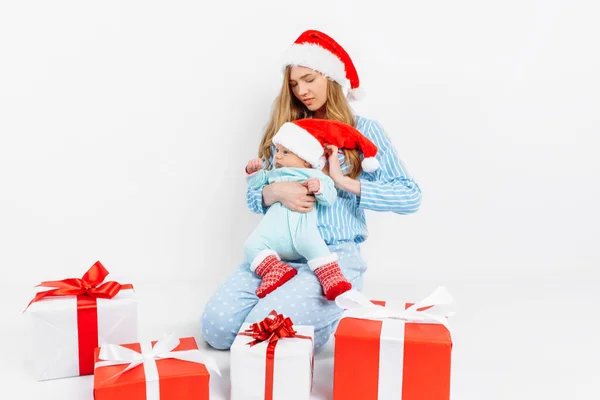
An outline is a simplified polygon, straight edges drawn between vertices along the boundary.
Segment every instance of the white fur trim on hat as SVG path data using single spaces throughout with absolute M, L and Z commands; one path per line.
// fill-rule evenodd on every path
M 378 161 L 375 157 L 368 157 L 363 160 L 361 164 L 364 171 L 367 172 L 372 172 L 376 171 L 379 167 L 380 165 Z
M 319 159 L 318 163 L 315 165 L 312 166 L 315 168 L 321 170 L 325 167 L 327 160 L 325 156 L 321 156 Z
M 283 64 L 285 68 L 290 65 L 295 66 L 303 66 L 320 72 L 327 77 L 335 81 L 348 90 L 350 87 L 350 83 L 346 76 L 345 65 L 336 55 L 316 44 L 305 43 L 303 44 L 293 44 L 285 53 L 283 57 Z
M 328 264 L 334 262 L 338 261 L 338 257 L 337 253 L 331 253 L 328 255 L 312 259 L 307 262 L 308 265 L 312 272 L 313 271 L 320 267 Z
M 297 156 L 311 164 L 315 168 L 323 169 L 324 164 L 322 157 L 324 152 L 323 146 L 321 144 L 312 134 L 292 122 L 285 122 L 273 138 L 273 144 L 279 144 L 285 147 L 297 155 Z
M 365 97 L 365 93 L 363 89 L 360 87 L 356 87 L 358 88 L 352 89 L 350 90 L 347 96 L 349 100 L 360 100 L 364 98 Z
M 250 266 L 250 270 L 254 272 L 257 268 L 266 258 L 270 256 L 274 256 L 279 260 L 281 259 L 280 258 L 276 252 L 272 250 L 268 249 L 265 249 L 260 252 L 252 261 Z

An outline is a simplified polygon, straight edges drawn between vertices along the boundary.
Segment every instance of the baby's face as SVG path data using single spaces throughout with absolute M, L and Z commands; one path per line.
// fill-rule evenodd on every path
M 274 157 L 275 165 L 276 168 L 286 167 L 295 168 L 307 168 L 311 167 L 311 165 L 289 150 L 285 147 L 278 144 L 276 146 L 276 153 Z

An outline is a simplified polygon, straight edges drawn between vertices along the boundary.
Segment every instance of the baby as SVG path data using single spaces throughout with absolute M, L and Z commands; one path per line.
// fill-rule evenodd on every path
M 267 211 L 264 217 L 245 243 L 245 254 L 252 271 L 263 279 L 256 291 L 257 297 L 262 298 L 276 289 L 296 275 L 298 271 L 281 260 L 291 261 L 305 258 L 310 269 L 314 272 L 321 284 L 326 298 L 332 300 L 353 287 L 351 283 L 345 278 L 338 264 L 337 254 L 331 252 L 319 232 L 317 225 L 317 207 L 306 213 L 293 211 L 285 207 L 280 203 L 274 203 Z M 284 124 L 273 138 L 272 142 L 276 148 L 274 159 L 275 169 L 265 170 L 261 159 L 250 160 L 246 166 L 247 182 L 251 189 L 259 189 L 265 185 L 283 181 L 303 183 L 315 197 L 317 203 L 324 206 L 331 206 L 336 201 L 337 193 L 333 180 L 321 171 L 325 164 L 324 145 L 337 143 L 368 148 L 373 155 L 369 159 L 370 166 L 377 162 L 373 157 L 378 149 L 358 131 L 349 125 L 334 121 L 311 119 L 302 119 Z

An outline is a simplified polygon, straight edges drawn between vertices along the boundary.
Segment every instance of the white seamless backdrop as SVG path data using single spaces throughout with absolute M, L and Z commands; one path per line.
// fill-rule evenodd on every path
M 353 57 L 368 97 L 352 105 L 358 113 L 381 122 L 398 149 L 399 154 L 424 191 L 423 204 L 417 215 L 405 216 L 369 212 L 370 236 L 363 249 L 370 266 L 368 280 L 383 280 L 391 273 L 401 281 L 463 279 L 598 279 L 599 204 L 597 151 L 600 53 L 594 50 L 600 31 L 586 3 L 555 0 L 486 2 L 472 0 L 413 2 L 317 1 L 289 2 L 105 1 L 100 3 L 61 1 L 4 2 L 0 8 L 0 244 L 0 263 L 14 281 L 29 286 L 41 280 L 77 276 L 99 258 L 113 273 L 152 280 L 197 279 L 218 284 L 242 261 L 242 244 L 260 217 L 245 209 L 243 165 L 254 156 L 281 80 L 279 56 L 305 28 L 321 29 L 336 38 Z
M 592 0 L 418 1 L 274 1 L 107 0 L 100 2 L 65 0 L 0 1 L 0 267 L 0 343 L 5 344 L 0 361 L 0 398 L 92 399 L 92 376 L 39 383 L 33 382 L 33 331 L 21 312 L 39 281 L 81 276 L 94 261 L 101 260 L 117 280 L 134 284 L 138 298 L 140 340 L 155 340 L 167 333 L 200 338 L 200 314 L 211 293 L 242 261 L 244 240 L 261 218 L 245 208 L 244 164 L 254 156 L 281 81 L 280 55 L 304 29 L 315 28 L 330 34 L 348 50 L 358 69 L 367 98 L 352 105 L 358 114 L 380 121 L 424 193 L 420 212 L 409 216 L 367 212 L 370 236 L 362 248 L 369 265 L 364 290 L 369 297 L 399 302 L 420 300 L 438 285 L 447 285 L 461 306 L 453 320 L 452 400 L 600 399 L 598 322 L 600 243 L 600 157 L 600 99 L 599 4 Z M 332 398 L 333 350 L 331 342 L 317 356 L 312 400 Z M 224 374 L 222 379 L 211 378 L 211 399 L 229 399 L 229 353 L 213 351 Z

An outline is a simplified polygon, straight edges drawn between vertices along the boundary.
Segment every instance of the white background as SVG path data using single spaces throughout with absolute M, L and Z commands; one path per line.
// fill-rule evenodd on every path
M 390 291 L 410 300 L 427 295 L 438 283 L 448 285 L 463 306 L 456 320 L 464 342 L 478 347 L 455 348 L 454 390 L 456 399 L 531 398 L 545 387 L 547 397 L 561 393 L 557 388 L 585 387 L 556 398 L 593 398 L 589 379 L 600 374 L 590 360 L 600 355 L 585 325 L 597 319 L 598 311 L 582 311 L 599 303 L 600 205 L 598 148 L 600 91 L 599 8 L 593 1 L 530 0 L 489 2 L 471 0 L 413 2 L 355 1 L 253 2 L 133 1 L 56 1 L 2 2 L 0 10 L 0 263 L 4 272 L 2 312 L 15 328 L 6 330 L 15 338 L 28 337 L 19 314 L 38 281 L 79 276 L 98 258 L 110 271 L 135 283 L 147 303 L 140 305 L 147 337 L 171 328 L 199 337 L 199 316 L 210 293 L 241 262 L 243 241 L 260 219 L 245 208 L 243 166 L 253 157 L 281 82 L 279 56 L 305 28 L 323 29 L 345 47 L 355 61 L 367 98 L 352 105 L 357 113 L 382 123 L 423 192 L 423 206 L 412 216 L 368 212 L 370 237 L 362 248 L 370 267 L 364 289 L 375 296 Z M 508 369 L 524 356 L 547 369 L 532 380 Z M 551 348 L 538 349 L 540 355 L 556 354 L 549 361 L 520 350 L 509 358 L 507 350 L 539 341 L 553 337 Z M 572 378 L 559 383 L 553 364 L 572 367 Z M 489 378 L 490 392 L 474 391 L 467 383 L 477 371 L 481 390 Z M 479 336 L 482 324 L 487 324 L 489 340 Z M 567 320 L 571 325 L 562 334 L 555 330 Z M 26 372 L 7 366 L 25 381 Z M 487 349 L 499 356 L 480 359 Z M 522 374 L 540 369 L 529 365 Z M 575 330 L 589 340 L 575 339 Z

